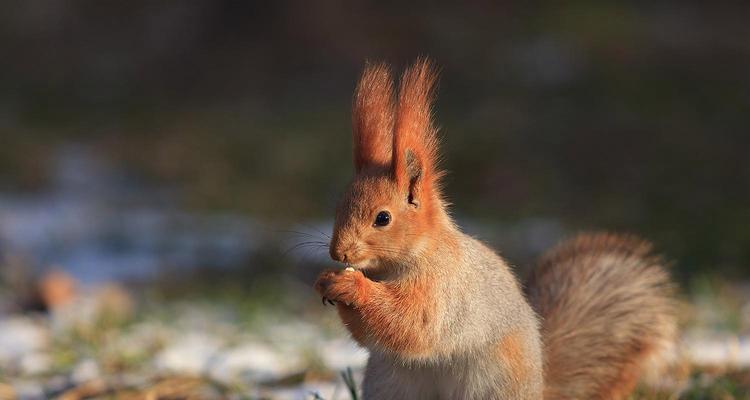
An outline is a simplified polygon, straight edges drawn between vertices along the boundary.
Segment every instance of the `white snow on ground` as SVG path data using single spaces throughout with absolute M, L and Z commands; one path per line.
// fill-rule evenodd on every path
M 126 371 L 129 377 L 145 384 L 156 374 L 168 374 L 205 377 L 229 388 L 242 388 L 244 394 L 260 395 L 272 399 L 312 399 L 315 392 L 327 400 L 349 399 L 347 390 L 339 376 L 341 371 L 351 367 L 356 380 L 360 381 L 368 353 L 347 337 L 343 331 L 327 331 L 322 327 L 302 320 L 277 321 L 251 334 L 213 310 L 190 306 L 188 312 L 180 312 L 175 320 L 148 319 L 130 324 L 121 330 L 117 329 L 102 342 L 96 353 L 75 351 L 73 360 L 62 369 L 56 364 L 60 343 L 61 332 L 58 315 L 46 316 L 10 315 L 0 319 L 0 370 L 18 395 L 28 399 L 43 398 L 54 392 L 55 388 L 70 386 L 108 377 L 106 354 L 141 360 L 142 370 Z M 740 336 L 695 330 L 685 332 L 674 359 L 682 359 L 697 367 L 750 367 L 750 335 Z M 311 370 L 316 371 L 311 375 L 305 374 Z
M 697 339 L 685 338 L 683 348 L 688 358 L 693 365 L 706 367 L 727 366 L 739 367 L 743 368 L 750 367 L 750 336 L 739 337 L 735 336 L 726 336 L 722 337 Z

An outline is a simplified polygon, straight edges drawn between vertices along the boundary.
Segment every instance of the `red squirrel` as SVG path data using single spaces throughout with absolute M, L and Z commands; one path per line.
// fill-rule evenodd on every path
M 441 171 L 438 166 L 438 140 L 431 113 L 436 74 L 428 59 L 419 59 L 403 73 L 396 93 L 389 69 L 384 63 L 366 66 L 353 98 L 354 177 L 338 206 L 330 249 L 331 257 L 349 267 L 322 273 L 314 286 L 325 301 L 335 302 L 340 318 L 355 340 L 370 351 L 362 388 L 365 399 L 625 399 L 633 390 L 646 363 L 655 366 L 654 360 L 673 343 L 676 329 L 672 286 L 660 258 L 654 255 L 649 244 L 634 237 L 605 234 L 582 235 L 558 245 L 542 257 L 525 286 L 525 291 L 506 262 L 482 242 L 461 232 L 450 216 L 440 186 Z

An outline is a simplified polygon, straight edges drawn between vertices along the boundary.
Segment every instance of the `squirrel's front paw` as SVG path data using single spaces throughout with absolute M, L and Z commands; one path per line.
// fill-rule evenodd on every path
M 315 288 L 323 299 L 323 303 L 327 302 L 341 302 L 347 305 L 354 305 L 359 302 L 364 291 L 365 286 L 367 283 L 367 278 L 363 275 L 361 271 L 353 270 L 329 271 L 322 272 L 315 284 Z

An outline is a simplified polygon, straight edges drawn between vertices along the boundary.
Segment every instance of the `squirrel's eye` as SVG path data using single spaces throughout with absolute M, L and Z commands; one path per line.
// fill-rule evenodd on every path
M 376 226 L 385 226 L 389 224 L 391 220 L 391 216 L 389 212 L 387 211 L 382 211 L 377 214 L 374 224 Z

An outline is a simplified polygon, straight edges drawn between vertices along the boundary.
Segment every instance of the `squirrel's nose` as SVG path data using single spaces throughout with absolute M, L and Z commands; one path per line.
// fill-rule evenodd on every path
M 330 255 L 333 260 L 346 263 L 348 259 L 348 254 L 346 251 L 342 251 L 339 246 L 331 246 L 330 249 Z

